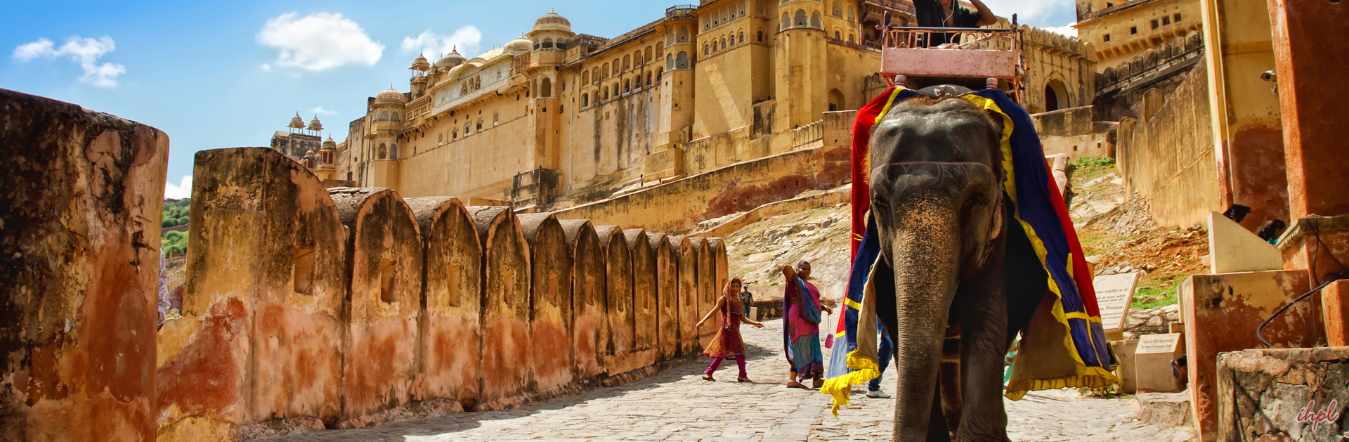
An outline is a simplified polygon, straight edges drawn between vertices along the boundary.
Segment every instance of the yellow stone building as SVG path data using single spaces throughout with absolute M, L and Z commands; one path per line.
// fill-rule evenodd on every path
M 880 90 L 880 20 L 889 11 L 893 25 L 912 24 L 912 3 L 900 0 L 703 0 L 701 4 L 669 7 L 660 18 L 612 39 L 575 33 L 569 20 L 553 12 L 539 17 L 528 34 L 470 59 L 454 51 L 433 62 L 420 56 L 413 62 L 409 93 L 388 89 L 369 99 L 367 115 L 352 122 L 348 139 L 336 147 L 335 178 L 363 186 L 392 187 L 405 197 L 445 195 L 555 209 L 593 201 L 676 178 L 819 144 L 823 113 L 858 108 Z M 1030 85 L 1030 100 L 1042 100 L 1047 83 L 1056 80 L 1065 107 L 1086 105 L 1094 92 L 1093 69 L 1084 46 L 1071 38 L 1050 38 L 1036 30 L 1028 77 L 1046 79 Z
M 1091 44 L 1094 49 L 1094 56 L 1099 69 L 1116 68 L 1151 49 L 1158 49 L 1169 44 L 1175 46 L 1189 34 L 1202 28 L 1200 0 L 1076 0 L 1078 22 L 1075 26 L 1080 40 Z

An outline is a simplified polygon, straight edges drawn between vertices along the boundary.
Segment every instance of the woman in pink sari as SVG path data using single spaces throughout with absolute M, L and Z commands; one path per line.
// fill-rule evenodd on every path
M 793 388 L 806 388 L 800 381 L 810 378 L 813 382 L 811 388 L 820 388 L 824 371 L 819 339 L 820 310 L 833 314 L 829 307 L 821 305 L 819 290 L 808 281 L 811 267 L 808 262 L 803 261 L 794 269 L 788 265 L 782 267 L 786 282 L 783 310 L 785 314 L 784 321 L 784 337 L 785 355 L 791 367 L 790 380 L 787 386 Z

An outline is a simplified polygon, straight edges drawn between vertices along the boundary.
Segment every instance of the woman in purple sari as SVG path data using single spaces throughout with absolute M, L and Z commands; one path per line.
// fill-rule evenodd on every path
M 784 344 L 786 348 L 785 355 L 791 367 L 790 380 L 787 386 L 793 388 L 807 388 L 800 382 L 808 378 L 813 380 L 812 388 L 819 388 L 823 383 L 822 377 L 824 370 L 819 339 L 819 324 L 821 320 L 820 310 L 833 314 L 829 307 L 821 305 L 819 290 L 809 282 L 810 263 L 803 261 L 794 269 L 788 265 L 782 267 L 786 282 L 783 310 L 785 314 L 784 325 Z

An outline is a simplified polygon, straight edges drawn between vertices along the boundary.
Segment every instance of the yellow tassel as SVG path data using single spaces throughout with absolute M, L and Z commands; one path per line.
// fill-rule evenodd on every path
M 850 369 L 855 370 L 845 375 L 826 380 L 819 391 L 823 394 L 831 395 L 834 400 L 830 410 L 834 416 L 838 418 L 838 409 L 848 404 L 852 386 L 871 381 L 880 376 L 877 361 L 859 355 L 856 350 L 848 354 L 847 364 Z
M 1100 388 L 1119 383 L 1119 379 L 1109 372 L 1097 367 L 1087 367 L 1087 373 L 1081 375 L 1050 379 L 1028 379 L 1014 380 L 1008 383 L 1004 396 L 1008 399 L 1016 401 L 1022 399 L 1027 392 L 1034 391 L 1067 388 Z

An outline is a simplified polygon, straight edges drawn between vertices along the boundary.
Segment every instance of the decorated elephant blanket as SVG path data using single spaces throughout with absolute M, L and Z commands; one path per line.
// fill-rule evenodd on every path
M 1102 387 L 1118 382 L 1111 370 L 1116 363 L 1105 339 L 1090 273 L 1066 206 L 1049 171 L 1037 133 L 1027 112 L 1002 92 L 989 89 L 960 96 L 986 110 L 1002 116 L 1004 126 L 1001 141 L 1005 179 L 1004 186 L 1018 220 L 1008 226 L 1023 228 L 1048 276 L 1049 291 L 1022 334 L 1019 357 L 1006 388 L 1005 397 L 1018 401 L 1027 391 L 1074 387 Z M 834 412 L 847 403 L 851 386 L 877 378 L 877 338 L 875 296 L 894 296 L 892 284 L 877 284 L 872 276 L 890 271 L 881 259 L 875 224 L 868 216 L 870 197 L 870 161 L 869 142 L 871 129 L 895 103 L 922 95 L 915 91 L 896 86 L 886 91 L 857 112 L 852 141 L 852 266 L 844 309 L 836 332 L 834 349 L 821 393 L 834 396 Z

